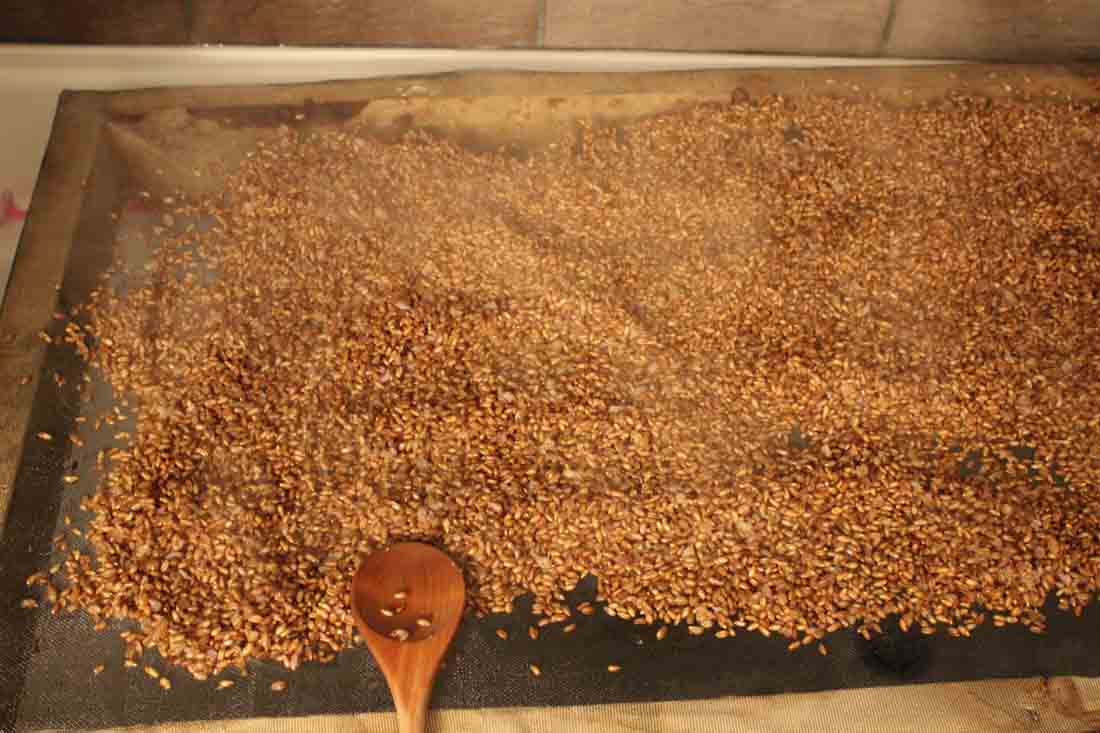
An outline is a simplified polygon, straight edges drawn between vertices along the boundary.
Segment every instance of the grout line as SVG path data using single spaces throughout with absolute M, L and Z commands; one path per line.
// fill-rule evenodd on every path
M 889 0 L 889 6 L 880 37 L 874 55 L 879 56 L 883 55 L 892 36 L 897 12 L 898 5 L 902 0 Z
M 547 4 L 548 0 L 536 0 L 536 19 L 535 48 L 542 48 L 545 44 L 547 15 Z

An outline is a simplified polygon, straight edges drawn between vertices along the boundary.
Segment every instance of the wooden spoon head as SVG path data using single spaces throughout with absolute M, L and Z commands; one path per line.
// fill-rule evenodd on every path
M 361 564 L 353 579 L 351 587 L 351 606 L 356 623 L 385 676 L 398 709 L 424 708 L 439 664 L 460 623 L 465 603 L 465 587 L 461 571 L 446 554 L 427 544 L 411 542 L 397 544 L 367 557 Z M 407 633 L 406 641 L 393 637 L 394 631 Z

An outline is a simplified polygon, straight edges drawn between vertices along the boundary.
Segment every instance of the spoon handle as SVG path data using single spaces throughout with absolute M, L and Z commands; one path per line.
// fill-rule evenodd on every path
M 397 708 L 398 728 L 400 733 L 424 733 L 426 729 L 427 707 L 427 696 L 422 696 L 420 700 L 406 706 L 402 706 Z

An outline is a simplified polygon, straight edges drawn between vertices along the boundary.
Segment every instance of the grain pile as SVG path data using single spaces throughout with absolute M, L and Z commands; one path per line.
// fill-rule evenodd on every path
M 478 611 L 508 611 L 516 594 L 534 592 L 536 611 L 565 622 L 564 592 L 588 572 L 597 576 L 607 613 L 728 635 L 740 626 L 786 636 L 796 648 L 844 626 L 870 632 L 886 616 L 899 613 L 902 625 L 966 635 L 985 618 L 1043 629 L 1039 608 L 1049 591 L 1077 611 L 1092 599 L 1100 572 L 1100 126 L 1096 109 L 1078 104 L 1024 104 L 961 98 L 909 110 L 831 100 L 743 100 L 649 120 L 622 130 L 591 130 L 531 158 L 470 152 L 414 132 L 390 145 L 344 131 L 285 137 L 257 151 L 229 182 L 230 196 L 178 208 L 177 216 L 213 215 L 219 224 L 207 234 L 182 234 L 157 251 L 146 284 L 118 293 L 104 287 L 68 333 L 116 390 L 136 405 L 139 426 L 88 505 L 94 554 L 68 558 L 60 607 L 140 621 L 129 650 L 151 645 L 201 678 L 254 655 L 286 663 L 331 659 L 352 638 L 347 585 L 361 555 L 396 539 L 423 538 L 445 547 L 464 565 Z

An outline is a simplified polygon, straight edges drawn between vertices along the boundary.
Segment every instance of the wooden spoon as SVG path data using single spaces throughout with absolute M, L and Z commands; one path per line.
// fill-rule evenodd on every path
M 453 638 L 461 619 L 465 601 L 465 587 L 461 571 L 446 554 L 427 544 L 411 542 L 392 545 L 389 549 L 372 554 L 362 562 L 351 583 L 351 606 L 356 623 L 387 680 L 395 705 L 401 733 L 422 733 L 425 729 L 428 703 L 434 678 L 446 650 Z

